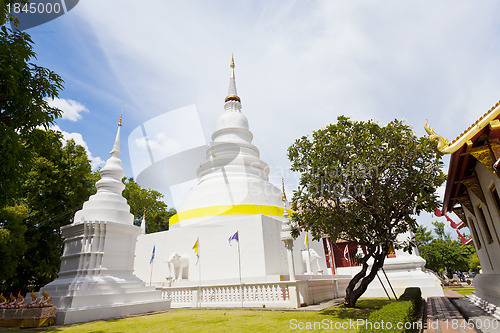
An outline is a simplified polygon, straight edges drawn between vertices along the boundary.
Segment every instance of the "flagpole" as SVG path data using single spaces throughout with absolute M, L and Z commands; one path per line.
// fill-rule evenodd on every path
M 238 259 L 239 271 L 240 289 L 241 306 L 243 309 L 243 295 L 241 271 L 241 264 L 240 251 L 240 247 L 239 242 L 240 244 L 239 237 L 239 233 L 238 235 L 238 239 L 237 243 L 238 243 L 237 247 L 238 249 Z M 238 234 L 238 231 L 237 232 Z
M 199 284 L 198 297 L 198 301 L 197 303 L 198 307 L 201 307 L 201 262 L 199 252 L 200 254 L 200 248 L 199 237 L 198 239 L 198 259 L 199 277 Z
M 152 257 L 150 263 L 151 266 L 150 271 L 150 287 L 152 284 L 152 278 L 153 268 L 155 256 L 155 245 L 154 245 L 152 253 Z
M 152 284 L 152 275 L 153 271 L 154 259 L 153 262 L 151 262 L 150 278 L 150 287 Z

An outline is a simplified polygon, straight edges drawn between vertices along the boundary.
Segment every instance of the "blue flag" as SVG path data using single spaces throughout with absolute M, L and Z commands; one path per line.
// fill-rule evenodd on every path
M 152 251 L 151 261 L 150 259 L 150 264 L 154 261 L 155 255 L 155 244 Z
M 231 244 L 231 241 L 234 240 L 238 241 L 239 243 L 238 232 L 238 231 L 228 239 L 229 244 Z

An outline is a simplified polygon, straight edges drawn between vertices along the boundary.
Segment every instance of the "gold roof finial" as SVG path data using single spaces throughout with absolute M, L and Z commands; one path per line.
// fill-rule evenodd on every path
M 282 201 L 287 201 L 286 195 L 285 192 L 284 180 L 282 177 Z
M 234 70 L 235 66 L 234 60 L 234 56 L 232 53 L 231 69 L 231 79 L 235 79 L 235 74 Z
M 118 126 L 122 126 L 122 119 L 123 109 L 124 103 L 122 103 L 122 108 L 119 121 L 118 124 Z
M 145 214 L 146 210 L 144 207 L 143 214 L 143 218 L 145 221 Z

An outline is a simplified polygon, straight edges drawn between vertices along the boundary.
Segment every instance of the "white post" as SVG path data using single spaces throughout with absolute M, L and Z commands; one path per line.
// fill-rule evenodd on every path
M 309 273 L 310 277 L 311 280 L 312 276 L 312 267 L 310 253 L 309 240 L 308 238 L 307 240 L 306 246 L 307 254 L 307 262 L 306 267 Z M 308 237 L 308 233 L 307 231 L 306 234 L 307 239 Z
M 243 309 L 243 289 L 241 273 L 241 263 L 240 252 L 240 248 L 239 233 L 238 235 L 237 247 L 238 249 L 238 258 L 239 272 L 240 290 L 241 306 Z

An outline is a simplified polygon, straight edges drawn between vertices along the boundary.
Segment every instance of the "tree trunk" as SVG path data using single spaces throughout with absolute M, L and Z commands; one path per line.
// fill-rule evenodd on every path
M 377 253 L 377 252 L 372 255 L 369 254 L 364 258 L 363 258 L 361 271 L 352 278 L 349 284 L 346 289 L 346 295 L 344 301 L 344 305 L 350 308 L 354 307 L 357 301 L 367 289 L 368 285 L 374 280 L 379 269 L 383 266 L 387 254 L 387 250 L 385 247 Z M 368 269 L 367 260 L 373 256 L 374 260 L 373 265 L 368 275 L 366 275 Z

